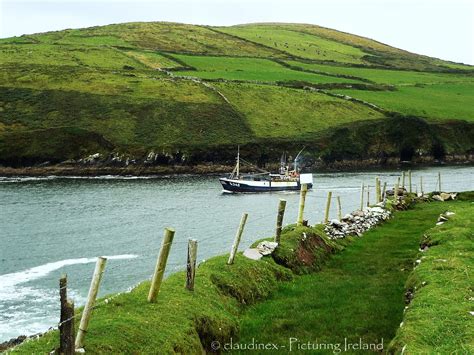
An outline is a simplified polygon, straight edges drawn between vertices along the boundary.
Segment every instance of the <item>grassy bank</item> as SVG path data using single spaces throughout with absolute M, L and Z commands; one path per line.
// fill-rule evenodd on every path
M 203 350 L 212 350 L 211 345 L 212 341 L 226 342 L 238 336 L 239 328 L 239 315 L 245 307 L 268 298 L 270 294 L 277 289 L 280 282 L 290 280 L 294 277 L 291 269 L 277 264 L 271 257 L 258 262 L 248 259 L 238 254 L 234 265 L 226 265 L 228 255 L 215 257 L 201 264 L 196 271 L 196 283 L 194 293 L 184 289 L 185 272 L 178 272 L 165 280 L 156 304 L 147 303 L 147 296 L 150 284 L 147 280 L 129 293 L 118 295 L 105 304 L 99 300 L 102 305 L 95 310 L 87 335 L 85 350 L 92 353 L 108 352 L 117 353 L 174 353 L 201 354 Z M 310 252 L 319 255 L 315 261 L 319 263 L 336 250 L 336 245 L 321 235 L 320 229 L 302 227 L 283 234 L 283 239 L 293 239 L 305 233 L 320 245 L 327 245 L 323 252 L 312 248 Z M 58 346 L 58 331 L 52 331 L 37 340 L 26 342 L 13 350 L 19 353 L 46 353 Z M 76 318 L 76 330 L 78 325 Z
M 407 354 L 431 353 L 435 351 L 439 353 L 457 353 L 470 354 L 474 353 L 474 342 L 473 313 L 474 290 L 473 285 L 474 279 L 472 275 L 474 271 L 474 241 L 473 237 L 474 223 L 473 219 L 474 211 L 473 194 L 466 202 L 452 202 L 443 204 L 443 212 L 447 211 L 454 212 L 446 223 L 430 229 L 426 232 L 421 244 L 427 250 L 419 255 L 420 264 L 413 270 L 406 285 L 408 299 L 409 303 L 404 315 L 403 322 L 390 346 L 391 352 L 399 352 L 403 351 Z
M 415 297 L 405 315 L 405 325 L 398 332 L 391 349 L 399 349 L 407 343 L 414 350 L 429 351 L 442 344 L 449 353 L 461 346 L 471 346 L 461 342 L 469 335 L 467 306 L 468 279 L 469 269 L 472 265 L 472 247 L 469 247 L 471 223 L 465 224 L 472 212 L 472 195 L 467 202 L 440 203 L 436 202 L 417 204 L 413 209 L 396 213 L 390 221 L 368 232 L 361 238 L 333 241 L 326 237 L 321 226 L 310 227 L 285 228 L 280 246 L 274 254 L 257 262 L 248 259 L 239 254 L 233 266 L 226 265 L 227 256 L 214 257 L 201 264 L 197 270 L 195 292 L 184 290 L 185 275 L 182 271 L 172 275 L 165 280 L 156 305 L 146 301 L 149 285 L 148 281 L 141 284 L 129 293 L 115 295 L 106 303 L 100 300 L 87 332 L 86 347 L 87 352 L 142 353 L 200 353 L 204 350 L 211 351 L 216 341 L 222 346 L 232 339 L 242 344 L 254 341 L 287 346 L 280 352 L 287 353 L 289 337 L 297 338 L 293 350 L 307 341 L 325 344 L 354 343 L 379 343 L 383 340 L 385 350 L 394 336 L 403 317 L 405 287 L 413 289 L 424 281 L 428 282 Z M 58 331 L 52 331 L 37 340 L 30 340 L 13 350 L 20 353 L 46 353 L 58 346 Z M 430 263 L 424 261 L 413 272 L 413 268 L 422 236 L 428 232 L 430 243 L 437 246 L 429 249 L 426 255 Z M 447 209 L 454 210 L 457 214 L 443 226 L 432 229 L 439 215 Z M 441 336 L 426 342 L 434 333 L 446 335 L 452 339 L 443 343 Z M 441 258 L 449 259 L 440 266 L 437 260 Z M 442 237 L 447 233 L 449 240 L 457 237 L 454 243 Z M 432 326 L 428 324 L 433 317 L 437 320 Z
M 434 225 L 437 217 L 446 207 L 441 203 L 418 204 L 414 209 L 403 212 L 396 213 L 394 217 L 383 225 L 364 234 L 363 238 L 357 239 L 342 252 L 336 255 L 323 267 L 322 271 L 295 278 L 290 282 L 282 284 L 268 301 L 254 305 L 244 312 L 241 323 L 241 343 L 251 342 L 252 338 L 264 343 L 268 342 L 286 346 L 280 349 L 281 353 L 287 353 L 290 337 L 299 339 L 293 345 L 293 352 L 304 343 L 339 344 L 344 349 L 344 338 L 349 343 L 359 343 L 360 338 L 365 343 L 379 344 L 383 338 L 385 350 L 403 318 L 404 302 L 403 298 L 405 282 L 413 267 L 413 262 L 418 252 L 419 241 L 424 232 Z

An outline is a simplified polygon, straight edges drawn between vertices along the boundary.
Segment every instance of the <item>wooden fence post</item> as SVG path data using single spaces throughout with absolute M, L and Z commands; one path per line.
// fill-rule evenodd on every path
M 332 193 L 333 192 L 329 191 L 327 197 L 326 208 L 325 210 L 324 223 L 328 223 L 329 217 L 330 206 L 331 206 Z
M 188 242 L 187 268 L 186 287 L 188 290 L 193 291 L 194 289 L 195 271 L 196 267 L 197 253 L 197 240 L 193 239 L 189 239 Z
M 410 169 L 408 172 L 409 189 L 409 193 L 412 193 L 412 173 Z
M 59 285 L 60 305 L 60 324 L 65 320 L 67 319 L 64 314 L 65 307 L 67 302 L 67 275 L 63 274 L 59 280 Z M 60 344 L 61 346 L 61 341 Z M 60 350 L 61 352 L 61 347 Z
M 423 178 L 424 177 L 420 176 L 420 192 L 422 197 L 424 195 L 423 186 Z
M 164 274 L 168 257 L 173 240 L 175 232 L 175 230 L 171 228 L 165 228 L 164 235 L 160 251 L 155 268 L 148 296 L 148 302 L 154 303 L 155 302 L 160 289 Z
M 385 181 L 383 186 L 382 195 L 382 200 L 385 200 L 386 198 L 386 194 L 387 182 Z
M 75 343 L 75 348 L 78 349 L 83 348 L 84 342 L 93 308 L 98 292 L 107 259 L 103 257 L 98 257 L 95 268 L 89 291 L 87 299 L 82 315 L 76 338 Z
M 370 207 L 370 185 L 367 185 L 367 199 L 366 203 L 367 207 Z
M 398 194 L 400 181 L 400 177 L 397 177 L 397 180 L 394 187 L 394 198 L 396 202 L 398 199 Z
M 60 323 L 59 327 L 60 339 L 59 354 L 64 355 L 71 355 L 75 353 L 74 338 L 74 304 L 71 300 L 67 299 L 67 276 L 63 275 L 60 279 L 59 285 L 60 287 Z
M 438 185 L 439 192 L 443 191 L 441 189 L 441 174 L 442 173 L 438 172 L 438 181 L 439 187 Z
M 303 224 L 304 212 L 306 193 L 307 195 L 307 184 L 301 184 L 300 197 L 299 205 L 299 209 L 297 221 L 297 226 L 302 226 Z
M 233 264 L 238 248 L 241 238 L 245 225 L 248 215 L 248 213 L 243 213 L 238 230 L 237 231 L 231 251 L 227 264 L 229 265 Z
M 376 203 L 379 203 L 381 200 L 381 182 L 379 177 L 377 177 L 376 180 Z
M 360 210 L 362 211 L 364 207 L 364 183 L 362 182 L 361 186 L 360 203 Z
M 338 212 L 338 217 L 339 221 L 342 221 L 342 212 L 341 201 L 340 196 L 337 196 Z
M 405 171 L 402 171 L 402 181 L 401 185 L 402 191 L 405 187 Z
M 286 205 L 286 200 L 280 199 L 279 202 L 278 208 L 277 219 L 275 235 L 274 242 L 279 243 L 280 243 L 280 239 L 281 235 L 283 221 Z

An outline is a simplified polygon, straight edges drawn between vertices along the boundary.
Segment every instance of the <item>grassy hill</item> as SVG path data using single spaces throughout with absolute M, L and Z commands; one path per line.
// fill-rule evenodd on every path
M 308 160 L 329 162 L 347 159 L 393 161 L 421 156 L 425 159 L 459 157 L 468 159 L 474 148 L 474 110 L 471 103 L 474 96 L 474 67 L 406 52 L 369 39 L 313 25 L 295 24 L 255 24 L 226 27 L 214 27 L 155 22 L 151 23 L 129 23 L 28 35 L 0 40 L 0 164 L 8 166 L 26 166 L 46 162 L 56 163 L 100 153 L 102 163 L 142 162 L 153 152 L 152 164 L 195 164 L 210 161 L 225 163 L 231 161 L 236 145 L 240 143 L 244 155 L 264 163 L 280 155 L 282 150 L 295 150 L 305 144 Z M 411 133 L 421 127 L 423 132 Z

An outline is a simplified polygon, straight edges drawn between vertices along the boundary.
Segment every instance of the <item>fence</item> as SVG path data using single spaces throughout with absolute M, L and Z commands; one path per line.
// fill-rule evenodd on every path
M 94 309 L 108 303 L 121 294 L 118 293 L 97 303 L 96 300 L 102 278 L 105 272 L 107 257 L 98 257 L 90 285 L 86 303 L 81 314 L 74 315 L 74 302 L 67 297 L 67 275 L 62 275 L 59 281 L 60 306 L 60 320 L 58 324 L 60 344 L 57 350 L 60 354 L 73 354 L 84 347 L 89 323 Z M 175 231 L 171 228 L 165 228 L 161 245 L 154 271 L 151 277 L 151 283 L 147 299 L 151 304 L 157 301 L 166 268 L 172 267 L 172 272 L 181 269 L 186 269 L 186 277 L 185 288 L 190 292 L 194 292 L 195 282 L 195 273 L 197 261 L 198 240 L 190 238 L 187 242 L 187 255 L 185 263 L 167 263 L 171 247 L 175 244 L 184 244 L 184 242 L 173 242 Z M 362 183 L 360 197 L 360 209 L 364 210 L 364 205 L 368 206 L 384 202 L 387 198 L 387 182 L 382 182 L 380 178 L 376 177 L 373 185 Z M 411 193 L 415 190 L 416 195 L 423 195 L 423 176 L 419 176 L 419 185 L 413 183 L 411 171 L 403 171 L 394 184 L 393 193 L 394 199 L 398 199 L 401 192 L 406 190 Z M 242 237 L 249 214 L 243 213 L 234 239 L 231 247 L 227 264 L 231 266 L 234 262 L 235 257 L 241 243 Z M 307 185 L 302 183 L 300 193 L 298 213 L 296 225 L 308 225 L 308 221 L 304 219 L 304 214 L 306 199 L 319 199 L 321 198 L 307 195 Z M 280 243 L 281 234 L 286 205 L 286 200 L 280 198 L 277 211 L 274 241 Z M 327 224 L 330 220 L 330 208 L 334 193 L 330 190 L 327 195 L 323 223 Z M 337 220 L 343 220 L 341 196 L 337 194 Z M 435 190 L 441 192 L 441 174 L 438 173 Z M 270 217 L 274 213 L 260 216 L 252 220 L 256 221 Z M 81 316 L 78 329 L 75 335 L 75 319 Z M 201 242 L 215 237 L 218 235 L 211 235 L 201 239 Z M 372 202 L 370 192 L 372 187 L 374 191 Z M 108 270 L 119 267 L 118 265 Z M 365 192 L 367 193 L 365 202 Z

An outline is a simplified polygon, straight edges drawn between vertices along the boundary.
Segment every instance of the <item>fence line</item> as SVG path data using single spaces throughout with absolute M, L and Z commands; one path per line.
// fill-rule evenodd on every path
M 155 302 L 159 293 L 160 287 L 166 268 L 168 268 L 168 272 L 175 272 L 179 270 L 186 270 L 186 288 L 192 293 L 194 289 L 194 273 L 197 257 L 197 243 L 205 241 L 228 234 L 229 227 L 225 226 L 221 231 L 215 231 L 204 238 L 196 240 L 197 239 L 180 240 L 173 243 L 174 230 L 166 228 L 164 236 L 160 239 L 161 247 L 155 267 L 155 271 L 151 276 L 151 285 L 148 296 L 148 302 Z M 76 339 L 75 349 L 83 347 L 88 324 L 92 311 L 109 303 L 124 292 L 119 292 L 96 303 L 97 295 L 101 279 L 105 271 L 105 257 L 99 257 L 93 275 L 87 301 L 83 312 L 66 319 L 61 318 L 57 326 L 61 328 L 68 322 L 72 321 L 81 316 L 81 320 Z M 254 235 L 242 238 L 247 218 L 251 222 L 255 222 L 272 217 L 278 216 L 275 235 L 281 230 L 283 222 L 282 202 L 286 200 L 281 200 L 277 213 L 271 212 L 260 214 L 256 216 L 250 216 L 245 212 L 242 217 L 240 225 L 234 239 L 227 264 L 232 265 L 241 241 L 247 242 L 249 238 L 256 240 Z M 326 200 L 326 207 L 324 217 L 324 223 L 328 223 L 332 197 L 332 191 L 328 191 L 327 199 L 323 196 L 317 196 L 315 192 L 306 194 L 306 185 L 302 184 L 297 225 L 306 224 L 304 218 L 305 198 L 316 200 Z M 370 203 L 370 189 L 375 187 L 375 204 L 386 198 L 385 194 L 387 183 L 385 179 L 383 193 L 381 187 L 382 179 L 376 177 L 374 186 L 362 182 L 361 193 L 361 203 L 363 207 L 364 189 L 367 193 L 367 207 Z M 168 262 L 168 257 L 172 244 L 179 245 L 188 244 L 187 262 Z M 407 190 L 412 193 L 414 187 L 418 192 L 418 184 L 413 182 L 411 171 L 402 171 L 401 176 L 396 176 L 395 191 L 405 187 L 406 178 L 408 181 Z M 72 302 L 65 302 L 65 296 L 68 287 L 67 283 L 61 282 L 59 289 L 61 296 L 61 303 L 74 307 Z M 124 260 L 107 269 L 108 272 L 121 268 L 128 263 L 135 262 L 134 259 Z M 337 196 L 338 219 L 342 219 L 341 204 L 341 196 Z M 441 192 L 441 175 L 439 172 L 436 181 L 436 186 Z M 424 176 L 420 175 L 420 192 L 423 193 L 423 181 L 426 185 L 428 180 L 422 180 Z M 222 248 L 218 253 L 228 253 L 228 248 Z M 156 256 L 156 252 L 140 256 Z M 83 277 L 74 281 L 84 281 L 89 278 Z M 57 245 L 57 243 L 50 243 L 50 245 Z M 131 286 L 130 291 L 135 288 Z M 204 258 L 201 263 L 205 262 Z

